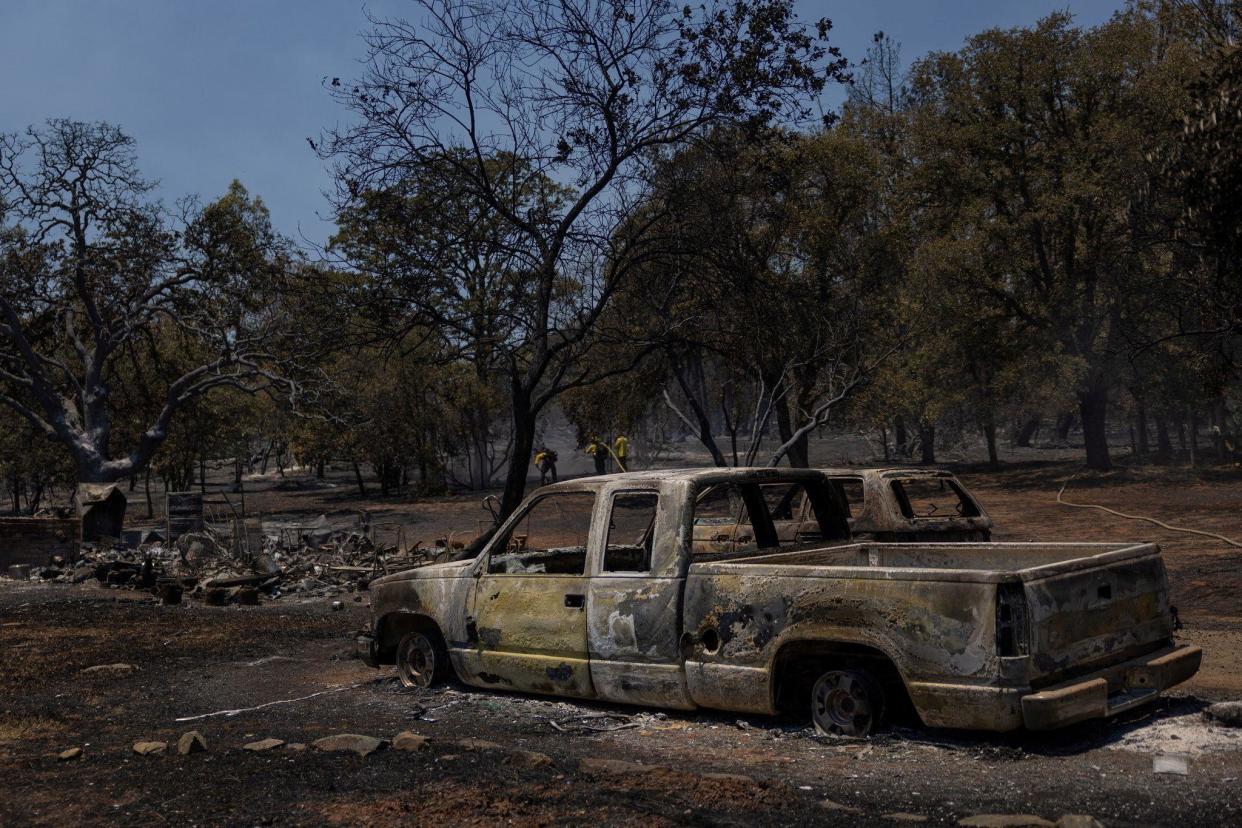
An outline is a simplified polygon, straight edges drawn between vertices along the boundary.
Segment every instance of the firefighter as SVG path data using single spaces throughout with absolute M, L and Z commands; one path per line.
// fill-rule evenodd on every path
M 595 471 L 596 475 L 602 475 L 607 473 L 607 467 L 608 449 L 606 444 L 601 441 L 598 437 L 593 435 L 590 439 L 585 450 L 587 454 L 591 455 L 594 461 Z
M 628 438 L 620 434 L 614 439 L 613 451 L 619 470 L 624 472 L 629 470 L 628 455 Z
M 540 485 L 546 485 L 550 476 L 552 484 L 558 482 L 556 464 L 558 457 L 556 452 L 550 449 L 544 445 L 535 456 L 534 461 L 540 472 Z

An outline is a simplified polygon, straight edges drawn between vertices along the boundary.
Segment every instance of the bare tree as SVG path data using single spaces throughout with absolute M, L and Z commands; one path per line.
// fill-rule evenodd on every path
M 665 394 L 665 403 L 703 444 L 719 466 L 727 461 L 713 434 L 713 400 L 719 395 L 725 430 L 736 447 L 736 423 L 748 421 L 750 442 L 742 456 L 734 449 L 733 463 L 754 464 L 770 424 L 778 439 L 769 464 L 810 465 L 808 437 L 825 424 L 862 387 L 905 338 L 889 323 L 892 250 L 878 197 L 880 170 L 872 152 L 855 136 L 835 129 L 812 136 L 772 133 L 762 142 L 733 143 L 723 133 L 680 154 L 664 167 L 662 198 L 672 207 L 668 233 L 680 237 L 682 255 L 648 282 L 647 302 L 660 327 L 651 336 L 660 338 L 674 388 Z
M 318 149 L 335 162 L 338 206 L 344 208 L 369 192 L 388 190 L 442 168 L 453 181 L 453 188 L 501 221 L 498 240 L 491 229 L 479 242 L 483 249 L 503 255 L 503 271 L 521 277 L 523 300 L 509 308 L 513 318 L 495 345 L 501 355 L 512 405 L 513 450 L 501 510 L 510 513 L 523 497 L 539 412 L 562 392 L 626 368 L 595 365 L 589 355 L 593 331 L 621 279 L 645 253 L 642 230 L 651 165 L 662 153 L 719 125 L 807 118 L 811 100 L 845 68 L 838 54 L 824 43 L 830 24 L 825 19 L 809 30 L 797 21 L 790 0 L 715 2 L 681 8 L 664 0 L 517 0 L 504 4 L 443 0 L 418 0 L 420 20 L 372 19 L 365 73 L 356 81 L 329 80 L 332 93 L 358 117 L 354 125 L 328 132 Z M 559 187 L 556 201 L 531 196 L 548 190 L 549 181 Z
M 174 414 L 216 387 L 293 386 L 275 372 L 279 310 L 273 301 L 288 261 L 284 246 L 271 229 L 265 209 L 236 182 L 227 196 L 206 207 L 184 201 L 178 219 L 170 218 L 149 196 L 152 185 L 137 172 L 133 139 L 109 124 L 54 120 L 20 134 L 0 134 L 0 401 L 71 452 L 81 482 L 113 482 L 139 472 L 166 438 Z M 130 445 L 117 456 L 112 445 L 115 407 L 134 390 L 118 386 L 121 358 L 152 369 L 127 380 L 145 385 L 158 402 Z

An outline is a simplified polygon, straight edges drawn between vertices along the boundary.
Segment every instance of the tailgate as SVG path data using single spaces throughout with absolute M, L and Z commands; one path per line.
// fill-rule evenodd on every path
M 1170 639 L 1173 632 L 1165 570 L 1157 545 L 1146 544 L 1123 553 L 1114 552 L 1053 566 L 1033 568 L 1020 573 L 1025 586 L 1029 625 L 1030 678 L 1034 687 L 1128 659 L 1159 647 Z

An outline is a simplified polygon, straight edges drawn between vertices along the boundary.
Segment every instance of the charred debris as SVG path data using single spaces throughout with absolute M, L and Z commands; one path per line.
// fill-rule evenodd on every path
M 251 605 L 288 596 L 303 598 L 332 596 L 366 590 L 373 578 L 446 558 L 452 544 L 445 538 L 436 546 L 406 545 L 403 527 L 395 524 L 376 524 L 365 510 L 357 513 L 352 522 L 330 522 L 326 515 L 307 525 L 248 517 L 234 508 L 225 520 L 204 521 L 202 496 L 169 493 L 164 527 L 119 529 L 116 537 L 84 532 L 81 520 L 54 514 L 0 521 L 0 546 L 10 549 L 0 573 L 16 579 L 64 583 L 97 582 L 107 587 L 147 591 L 169 605 L 188 598 L 212 605 Z

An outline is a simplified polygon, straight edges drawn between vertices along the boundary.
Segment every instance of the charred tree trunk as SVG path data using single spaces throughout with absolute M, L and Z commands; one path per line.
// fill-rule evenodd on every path
M 1188 406 L 1187 415 L 1189 434 L 1189 460 L 1192 467 L 1197 465 L 1198 455 L 1198 418 L 1196 412 Z
M 34 516 L 37 512 L 40 506 L 44 494 L 45 486 L 43 482 L 35 481 L 33 484 L 33 489 L 29 494 L 27 500 L 27 511 L 29 515 Z
M 673 374 L 693 415 L 693 424 L 688 416 L 677 409 L 667 391 L 664 392 L 666 401 L 686 426 L 694 428 L 694 433 L 701 444 L 709 451 L 716 466 L 727 467 L 728 463 L 714 438 L 710 418 L 694 392 L 679 360 L 670 355 L 670 363 L 673 369 Z M 529 451 L 527 451 L 527 462 L 529 462 Z
M 1158 461 L 1163 464 L 1167 464 L 1171 459 L 1173 454 L 1173 450 L 1166 418 L 1162 416 L 1158 416 L 1156 422 L 1157 450 Z
M 792 468 L 809 468 L 809 435 L 803 434 L 792 444 L 786 454 L 789 463 Z M 776 410 L 778 431 L 782 446 L 794 437 L 794 428 L 791 420 L 791 416 L 786 398 L 783 397 L 777 401 Z
M 1015 434 L 1014 445 L 1018 447 L 1029 448 L 1032 446 L 1032 442 L 1040 427 L 1042 419 L 1038 416 L 1032 416 L 1023 422 Z
M 908 443 L 908 437 L 906 428 L 903 417 L 899 415 L 893 420 L 894 436 L 894 445 L 895 451 L 898 456 L 909 456 Z
M 1063 443 L 1068 441 L 1070 434 L 1076 423 L 1077 419 L 1073 412 L 1066 412 L 1058 417 L 1056 428 L 1056 436 L 1058 441 Z
M 154 506 L 151 488 L 151 471 L 149 467 L 146 470 L 144 478 L 144 490 L 147 510 L 146 517 L 149 520 L 154 518 Z
M 920 423 L 919 429 L 920 447 L 920 463 L 923 465 L 934 465 L 936 462 L 935 447 L 935 438 L 936 428 L 934 423 Z
M 1085 446 L 1086 464 L 1088 468 L 1099 471 L 1110 471 L 1112 466 L 1107 437 L 1107 423 L 1108 391 L 1101 378 L 1094 381 L 1089 388 L 1079 392 L 1079 414 L 1082 424 Z
M 995 423 L 989 418 L 983 425 L 983 430 L 987 446 L 989 468 L 994 469 L 1000 468 L 999 457 L 997 444 Z
M 355 459 L 352 464 L 360 496 L 367 497 L 367 491 L 361 470 L 358 462 Z
M 1136 430 L 1137 436 L 1136 453 L 1141 458 L 1145 458 L 1149 453 L 1150 449 L 1148 435 L 1148 421 L 1146 405 L 1142 399 L 1136 397 Z
M 513 391 L 513 447 L 506 476 L 504 492 L 502 496 L 499 514 L 501 521 L 517 510 L 524 496 L 534 445 L 536 426 L 536 414 L 531 409 L 529 395 L 523 390 L 515 387 Z

